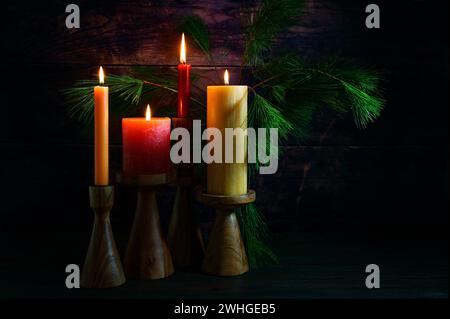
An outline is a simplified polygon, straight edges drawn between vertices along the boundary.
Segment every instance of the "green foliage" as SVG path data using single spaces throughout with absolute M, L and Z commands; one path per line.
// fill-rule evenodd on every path
M 316 64 L 310 63 L 306 65 L 296 57 L 291 55 L 285 55 L 274 61 L 270 61 L 254 71 L 254 76 L 261 81 L 253 87 L 263 92 L 278 108 L 282 114 L 288 117 L 295 127 L 291 134 L 303 138 L 307 136 L 314 111 L 320 108 L 328 108 L 339 113 L 344 113 L 352 111 L 356 125 L 362 129 L 379 117 L 385 102 L 382 97 L 383 92 L 380 86 L 382 79 L 382 74 L 378 71 L 367 68 L 349 65 L 344 62 L 334 61 Z
M 248 119 L 250 127 L 278 128 L 281 143 L 291 136 L 302 139 L 308 138 L 315 112 L 327 109 L 339 115 L 351 113 L 357 127 L 364 128 L 378 118 L 385 104 L 382 87 L 383 76 L 379 71 L 335 59 L 316 62 L 303 60 L 293 53 L 279 56 L 271 55 L 272 47 L 280 33 L 288 27 L 294 25 L 303 12 L 306 0 L 262 0 L 255 13 L 254 7 L 243 9 L 248 14 L 243 26 L 245 38 L 243 56 L 244 64 L 240 71 L 246 73 L 245 78 L 251 92 Z M 157 73 L 154 69 L 147 67 L 131 68 L 130 75 L 108 75 L 105 82 L 110 88 L 110 106 L 112 110 L 122 114 L 138 106 L 143 102 L 163 107 L 158 110 L 161 115 L 173 116 L 176 110 L 177 87 L 176 72 Z M 252 204 L 239 209 L 238 214 L 250 264 L 254 268 L 276 260 L 276 256 L 265 243 L 269 232 L 263 214 Z M 89 80 L 75 82 L 73 87 L 63 90 L 70 114 L 83 122 L 92 118 L 93 108 L 93 88 L 98 82 Z M 199 16 L 192 15 L 183 19 L 179 27 L 205 55 L 208 59 L 214 65 L 208 28 Z M 191 113 L 194 118 L 205 119 L 206 88 L 197 86 L 200 76 L 192 72 Z M 249 179 L 253 180 L 258 163 L 249 165 Z
M 210 60 L 212 60 L 210 43 L 209 36 L 209 32 L 207 27 L 201 18 L 195 15 L 191 15 L 184 18 L 179 28 L 181 32 L 182 31 L 193 40 L 197 47 L 201 49 Z
M 242 207 L 237 210 L 237 214 L 240 224 L 241 231 L 248 254 L 249 263 L 251 268 L 259 268 L 273 262 L 279 262 L 273 251 L 269 248 L 265 242 L 268 238 L 269 233 L 266 221 L 264 216 L 253 203 L 250 204 Z
M 248 21 L 248 25 L 245 33 L 246 37 L 244 56 L 244 60 L 247 65 L 256 66 L 264 61 L 268 52 L 270 52 L 272 45 L 278 34 L 286 28 L 294 24 L 301 13 L 302 13 L 306 0 L 263 0 L 261 6 L 254 15 L 250 15 Z
M 75 118 L 81 122 L 88 122 L 93 118 L 94 98 L 93 93 L 94 87 L 98 82 L 87 80 L 81 80 L 74 83 L 73 87 L 61 90 L 61 93 L 65 99 L 65 102 L 68 107 L 68 112 L 71 117 Z
M 125 101 L 133 104 L 137 104 L 140 100 L 143 89 L 143 80 L 136 79 L 129 76 L 122 76 L 110 75 L 108 83 L 110 87 L 110 93 L 113 95 L 118 95 L 118 97 Z
M 280 140 L 285 140 L 293 130 L 293 124 L 288 120 L 287 116 L 280 111 L 279 107 L 273 104 L 267 99 L 260 95 L 254 92 L 254 96 L 249 108 L 248 121 L 249 127 L 258 128 L 278 128 L 278 132 Z
M 139 105 L 142 99 L 151 95 L 153 101 L 159 104 L 168 105 L 175 101 L 177 96 L 176 81 L 172 79 L 156 76 L 147 70 L 145 72 L 146 80 L 127 75 L 117 75 L 111 74 L 106 77 L 105 81 L 105 85 L 109 87 L 110 101 L 110 107 L 112 111 L 117 113 L 130 112 L 130 109 Z M 91 121 L 93 117 L 94 97 L 93 93 L 95 85 L 99 85 L 97 80 L 81 80 L 74 83 L 73 87 L 61 90 L 61 94 L 65 97 L 65 102 L 68 107 L 69 116 L 76 118 L 81 121 Z M 137 74 L 143 70 L 134 70 Z
M 339 80 L 345 90 L 356 125 L 360 128 L 365 128 L 369 124 L 374 122 L 380 115 L 385 103 L 383 96 L 384 93 L 381 85 L 380 85 L 383 80 L 383 75 L 378 71 L 371 69 L 360 67 L 346 67 L 348 68 L 338 70 L 335 78 Z
M 368 95 L 365 91 L 357 87 L 346 82 L 342 82 L 343 86 L 344 86 L 348 96 L 352 103 L 352 109 L 355 123 L 358 127 L 364 128 L 370 123 L 371 123 L 380 116 L 381 112 L 384 102 L 381 98 L 373 96 Z

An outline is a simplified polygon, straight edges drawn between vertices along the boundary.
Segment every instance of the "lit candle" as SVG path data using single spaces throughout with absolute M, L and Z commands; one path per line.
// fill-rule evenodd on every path
M 145 118 L 122 118 L 123 147 L 123 170 L 126 175 L 146 175 L 167 173 L 169 166 L 170 142 L 170 118 L 166 117 L 161 118 L 151 117 L 150 107 L 148 104 Z
M 104 77 L 103 68 L 100 66 L 99 73 L 99 85 L 94 87 L 94 124 L 95 160 L 95 185 L 109 185 L 109 151 L 108 128 L 108 86 L 103 86 L 104 82 Z
M 182 36 L 180 50 L 180 63 L 178 66 L 178 117 L 181 118 L 189 116 L 189 110 L 190 88 L 190 75 L 191 65 L 186 64 L 186 50 L 185 37 L 183 32 Z
M 215 127 L 221 131 L 223 149 L 225 149 L 225 128 L 241 128 L 245 130 L 247 127 L 247 104 L 248 86 L 235 86 L 229 85 L 229 76 L 228 71 L 225 71 L 224 78 L 225 85 L 219 86 L 207 86 L 207 127 Z M 246 138 L 242 139 L 236 138 L 233 150 L 233 158 L 236 159 L 236 153 L 244 154 L 244 162 L 240 163 L 235 160 L 233 163 L 225 163 L 225 155 L 222 151 L 222 163 L 212 163 L 207 165 L 207 191 L 209 194 L 222 195 L 238 195 L 247 193 L 247 151 Z

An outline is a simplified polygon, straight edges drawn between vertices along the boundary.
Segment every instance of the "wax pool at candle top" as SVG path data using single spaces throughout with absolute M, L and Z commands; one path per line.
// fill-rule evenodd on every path
M 170 118 L 151 118 L 151 121 L 144 118 L 124 118 L 122 121 L 123 145 L 123 169 L 124 173 L 131 175 L 162 174 L 167 172 L 169 167 L 170 143 Z
M 225 85 L 223 86 L 208 86 L 207 91 L 207 127 L 214 127 L 220 129 L 222 136 L 222 150 L 225 147 L 225 128 L 247 128 L 247 100 L 248 90 L 247 86 L 237 86 Z M 224 163 L 225 155 L 222 151 L 222 163 L 212 163 L 207 165 L 207 192 L 211 194 L 222 195 L 238 195 L 247 193 L 247 151 L 246 138 L 243 143 L 239 139 L 235 139 L 236 145 L 232 148 L 235 153 L 236 148 L 240 148 L 245 157 L 245 163 Z

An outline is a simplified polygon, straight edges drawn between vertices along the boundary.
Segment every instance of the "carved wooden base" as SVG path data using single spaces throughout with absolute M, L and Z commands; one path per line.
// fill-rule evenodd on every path
M 190 163 L 181 163 L 175 165 L 176 177 L 175 183 L 177 187 L 176 196 L 172 212 L 169 228 L 168 240 L 174 263 L 177 268 L 194 270 L 200 268 L 204 253 L 204 245 L 202 236 L 198 224 L 194 208 L 193 187 L 195 183 L 194 165 Z M 179 118 L 175 117 L 171 119 L 173 128 L 184 128 L 191 132 L 193 120 L 189 117 Z
M 192 192 L 190 187 L 178 186 L 169 228 L 168 241 L 175 267 L 183 269 L 198 269 L 200 268 L 204 253 L 204 245 L 202 236 L 198 226 L 197 217 L 194 210 L 194 206 Z
M 156 196 L 156 187 L 163 185 L 167 183 L 167 177 L 164 173 L 160 175 L 144 175 L 136 177 L 120 177 L 119 179 L 122 183 L 136 186 L 138 194 L 136 211 L 124 262 L 125 272 L 128 279 L 157 279 L 164 278 L 173 274 L 174 270 L 170 253 L 161 228 L 160 219 Z
M 202 268 L 204 272 L 220 276 L 235 276 L 248 272 L 249 269 L 247 257 L 237 218 L 234 212 L 235 208 L 255 201 L 255 192 L 251 189 L 247 194 L 232 196 L 213 195 L 202 193 L 197 193 L 197 199 L 207 205 L 216 208 L 217 212 L 213 228 L 211 232 L 204 259 Z
M 125 278 L 120 259 L 113 236 L 109 215 L 113 206 L 114 198 L 114 186 L 92 186 L 89 188 L 90 198 L 90 204 L 94 212 L 95 216 L 93 229 L 81 277 L 81 286 L 88 288 L 107 288 L 119 286 L 125 283 Z

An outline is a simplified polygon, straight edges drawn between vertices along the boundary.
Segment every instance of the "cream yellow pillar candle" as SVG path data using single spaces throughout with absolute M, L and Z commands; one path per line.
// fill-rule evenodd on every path
M 109 116 L 108 105 L 108 86 L 103 86 L 104 82 L 104 75 L 102 67 L 99 68 L 99 85 L 94 87 L 94 126 L 95 160 L 95 177 L 94 179 L 95 185 L 109 185 L 109 147 L 108 120 Z
M 241 128 L 245 130 L 247 127 L 247 106 L 248 86 L 241 86 L 229 85 L 228 75 L 228 71 L 225 71 L 225 85 L 219 86 L 207 86 L 207 128 L 216 128 L 220 130 L 222 139 L 222 162 L 207 164 L 207 191 L 209 194 L 222 195 L 238 195 L 247 193 L 247 138 L 241 139 L 235 138 L 233 150 L 233 159 L 236 159 L 236 153 L 241 152 L 244 156 L 244 162 L 240 163 L 235 161 L 232 163 L 225 163 L 225 128 Z

